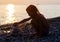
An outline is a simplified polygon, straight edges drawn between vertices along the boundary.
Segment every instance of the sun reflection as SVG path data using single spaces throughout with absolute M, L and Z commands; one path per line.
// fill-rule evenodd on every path
M 8 4 L 6 8 L 7 10 L 7 14 L 5 23 L 11 23 L 15 22 L 14 19 L 15 21 L 14 14 L 14 5 L 12 4 Z

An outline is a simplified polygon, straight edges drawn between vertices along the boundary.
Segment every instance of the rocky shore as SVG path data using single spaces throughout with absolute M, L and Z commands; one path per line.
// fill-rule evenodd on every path
M 14 32 L 13 32 L 14 30 L 13 29 L 14 27 L 12 26 L 13 24 L 6 24 L 6 25 L 2 25 L 0 26 L 0 42 L 60 42 L 60 17 L 52 18 L 51 19 L 47 19 L 50 25 L 50 29 L 49 32 L 50 34 L 48 36 L 45 37 L 42 37 L 40 38 L 40 37 L 36 37 L 36 36 L 33 37 L 31 38 L 31 36 L 35 31 L 34 29 L 31 29 L 31 27 L 30 24 L 26 24 L 24 23 L 24 25 L 21 26 L 21 27 L 19 26 L 19 30 L 16 31 L 19 31 L 19 33 L 14 34 Z M 25 27 L 24 29 L 23 27 Z M 21 30 L 20 28 L 22 28 Z M 25 26 L 24 26 L 25 25 Z M 22 31 L 21 31 L 22 30 Z

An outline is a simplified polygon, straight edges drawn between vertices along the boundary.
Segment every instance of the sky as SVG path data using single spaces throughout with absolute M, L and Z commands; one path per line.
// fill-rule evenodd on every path
M 60 0 L 0 0 L 0 4 L 11 4 L 9 3 L 16 4 L 22 4 L 20 5 L 25 4 L 44 4 L 42 5 L 47 4 L 60 4 Z

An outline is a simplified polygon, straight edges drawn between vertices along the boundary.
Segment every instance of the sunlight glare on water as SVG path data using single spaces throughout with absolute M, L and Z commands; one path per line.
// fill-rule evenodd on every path
M 14 15 L 13 17 L 14 13 L 14 5 L 12 4 L 8 4 L 6 7 L 7 13 L 5 14 L 7 14 L 5 23 L 11 23 L 15 22 L 14 19 L 15 21 Z
M 27 9 L 28 5 L 19 5 L 11 4 L 7 4 L 5 5 L 0 5 L 0 25 L 12 23 L 17 22 L 19 22 L 24 19 L 29 17 L 28 13 L 26 11 L 26 7 Z M 37 9 L 38 7 L 39 12 L 43 14 L 46 18 L 51 18 L 58 17 L 59 16 L 60 18 L 60 5 L 36 5 Z

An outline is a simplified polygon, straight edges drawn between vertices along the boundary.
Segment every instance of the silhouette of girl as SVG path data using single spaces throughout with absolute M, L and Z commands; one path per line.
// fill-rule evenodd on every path
M 26 9 L 26 10 L 28 14 L 32 19 L 31 22 L 32 26 L 36 31 L 37 33 L 35 34 L 42 37 L 43 36 L 44 36 L 48 35 L 49 31 L 49 25 L 45 17 L 40 13 L 36 7 L 37 6 L 31 5 L 29 5 Z

